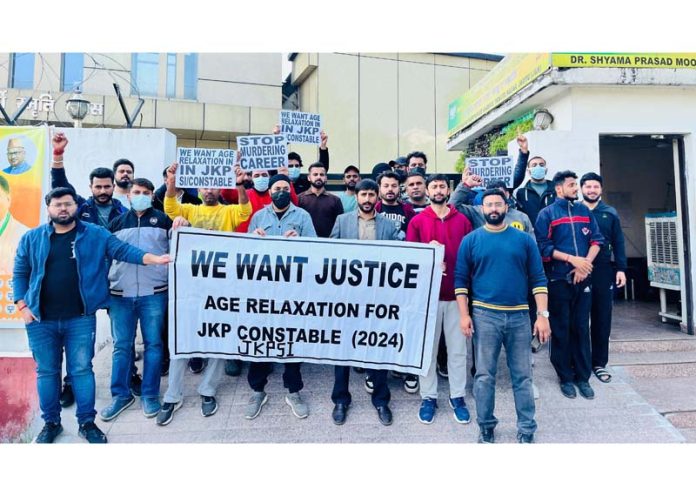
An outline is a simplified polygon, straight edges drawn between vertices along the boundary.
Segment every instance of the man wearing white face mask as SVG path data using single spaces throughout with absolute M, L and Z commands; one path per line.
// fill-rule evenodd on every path
M 141 403 L 144 415 L 149 418 L 154 416 L 160 411 L 160 374 L 163 351 L 162 334 L 167 309 L 168 267 L 164 265 L 142 267 L 130 263 L 114 261 L 109 271 L 111 331 L 114 343 L 111 383 L 112 403 L 100 412 L 100 418 L 105 421 L 111 421 L 136 401 L 129 388 L 133 348 L 137 325 L 139 320 L 144 343 L 144 358 Z M 169 253 L 169 234 L 173 223 L 166 214 L 151 207 L 155 189 L 153 183 L 146 179 L 135 178 L 128 194 L 131 209 L 111 222 L 108 229 L 119 239 L 157 255 Z
M 517 142 L 519 146 L 519 152 L 518 159 L 515 170 L 514 187 L 518 186 L 524 178 L 525 167 L 531 179 L 522 187 L 518 189 L 515 196 L 518 203 L 518 209 L 528 215 L 533 226 L 536 222 L 539 211 L 555 202 L 556 196 L 555 188 L 553 182 L 545 179 L 547 172 L 547 165 L 545 159 L 539 156 L 529 157 L 528 139 L 521 134 L 517 136 Z

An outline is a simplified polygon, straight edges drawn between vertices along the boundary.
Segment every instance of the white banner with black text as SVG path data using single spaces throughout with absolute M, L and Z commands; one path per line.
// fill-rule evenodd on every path
M 175 231 L 171 252 L 176 262 L 170 265 L 169 319 L 169 345 L 172 358 L 200 356 L 254 361 L 305 362 L 394 370 L 413 374 L 424 373 L 430 366 L 442 269 L 443 251 L 441 246 L 401 242 L 269 237 L 184 228 Z

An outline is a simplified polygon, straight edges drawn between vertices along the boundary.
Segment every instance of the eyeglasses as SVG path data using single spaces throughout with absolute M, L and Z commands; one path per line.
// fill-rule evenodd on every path
M 19 149 L 21 150 L 8 151 L 7 154 L 9 156 L 14 156 L 22 154 L 24 151 L 23 149 Z
M 75 205 L 77 203 L 73 202 L 60 202 L 58 203 L 54 203 L 49 205 L 49 207 L 54 208 L 69 208 Z
M 301 165 L 299 164 L 288 164 L 287 167 L 290 168 L 301 168 Z

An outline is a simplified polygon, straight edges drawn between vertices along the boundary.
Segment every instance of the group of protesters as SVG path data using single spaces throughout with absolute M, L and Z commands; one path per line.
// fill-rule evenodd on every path
M 62 160 L 69 140 L 61 132 L 53 135 L 52 188 L 45 198 L 49 222 L 27 232 L 20 240 L 14 264 L 14 295 L 26 327 L 37 370 L 37 385 L 44 426 L 35 442 L 52 443 L 62 431 L 60 409 L 75 403 L 80 435 L 91 443 L 107 443 L 106 435 L 96 426 L 94 356 L 97 310 L 108 308 L 112 336 L 111 403 L 98 413 L 102 421 L 112 421 L 139 398 L 143 415 L 166 427 L 183 403 L 185 373 L 201 374 L 197 389 L 203 417 L 214 415 L 219 407 L 215 396 L 223 375 L 241 376 L 242 360 L 168 357 L 168 256 L 171 230 L 186 226 L 210 230 L 250 233 L 261 241 L 268 236 L 400 241 L 443 245 L 444 257 L 430 367 L 417 376 L 380 369 L 359 369 L 381 425 L 391 425 L 389 374 L 398 377 L 407 393 L 420 393 L 419 421 L 432 424 L 438 409 L 438 376 L 449 381 L 448 403 L 455 421 L 465 425 L 472 420 L 465 400 L 468 374 L 472 374 L 480 443 L 493 443 L 498 421 L 494 414 L 497 366 L 501 348 L 505 347 L 517 415 L 517 440 L 522 443 L 534 443 L 536 389 L 532 378 L 533 352 L 550 340 L 550 357 L 564 397 L 594 399 L 590 376 L 606 384 L 612 377 L 607 367 L 613 288 L 625 284 L 626 259 L 617 211 L 602 202 L 602 177 L 590 172 L 580 179 L 571 171 L 561 171 L 548 180 L 544 157 L 530 155 L 525 135 L 518 136 L 519 151 L 512 188 L 504 181 L 488 182 L 466 170 L 454 190 L 447 175 L 427 172 L 428 156 L 419 151 L 375 165 L 369 177 L 352 164 L 343 170 L 343 190 L 336 196 L 327 190 L 329 163 L 328 136 L 322 131 L 318 160 L 305 168 L 300 154 L 289 152 L 287 166 L 274 171 L 245 172 L 236 166 L 236 189 L 176 188 L 177 163 L 165 167 L 160 187 L 136 174 L 132 160 L 118 159 L 111 168 L 98 167 L 89 174 L 90 198 L 82 198 L 68 180 Z M 251 360 L 247 374 L 250 392 L 244 418 L 254 420 L 268 400 L 265 388 L 274 363 Z M 311 411 L 303 395 L 302 363 L 284 363 L 282 376 L 286 402 L 294 416 L 305 419 Z M 334 366 L 332 421 L 339 426 L 346 422 L 352 399 L 349 389 L 350 366 Z M 142 371 L 137 371 L 136 331 L 139 326 L 143 342 Z M 160 395 L 161 376 L 168 376 L 167 391 Z M 62 378 L 63 352 L 68 373 Z M 577 201 L 580 188 L 584 202 Z

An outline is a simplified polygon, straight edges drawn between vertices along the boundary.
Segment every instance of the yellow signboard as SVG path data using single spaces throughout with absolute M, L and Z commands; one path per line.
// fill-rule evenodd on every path
M 463 95 L 449 105 L 448 124 L 448 133 L 450 137 L 471 124 L 522 89 L 552 67 L 561 68 L 630 68 L 653 69 L 696 69 L 696 53 L 527 53 L 509 54 L 478 83 Z
M 478 83 L 461 97 L 449 105 L 448 131 L 450 136 L 467 126 L 526 86 L 543 73 L 550 68 L 551 56 L 547 53 L 521 53 L 508 55 Z
M 675 69 L 696 68 L 696 53 L 552 53 L 552 66 L 562 68 L 596 67 L 600 68 L 617 67 L 634 68 L 671 68 Z

